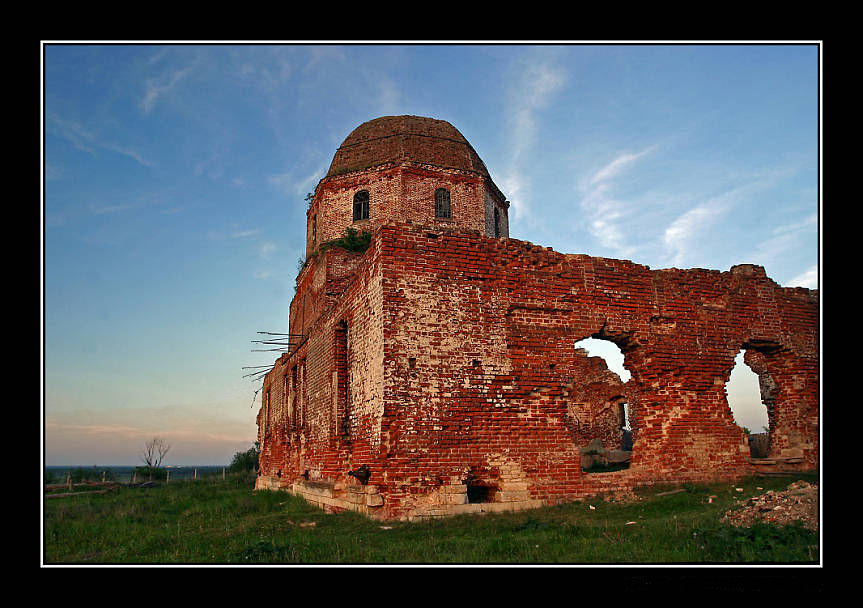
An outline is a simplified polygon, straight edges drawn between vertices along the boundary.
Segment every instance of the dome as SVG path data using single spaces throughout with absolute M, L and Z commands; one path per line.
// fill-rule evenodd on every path
M 327 174 L 327 178 L 392 162 L 408 161 L 442 167 L 474 172 L 490 178 L 487 168 L 464 136 L 448 122 L 431 118 L 406 115 L 381 117 L 364 123 L 352 131 L 337 150 Z

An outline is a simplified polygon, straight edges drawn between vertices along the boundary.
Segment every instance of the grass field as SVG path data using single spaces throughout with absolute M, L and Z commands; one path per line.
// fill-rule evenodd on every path
M 145 489 L 123 488 L 104 494 L 44 500 L 44 563 L 240 563 L 604 563 L 818 563 L 818 536 L 799 526 L 759 525 L 747 530 L 720 524 L 719 519 L 736 501 L 772 489 L 783 489 L 794 480 L 816 481 L 815 474 L 786 478 L 750 478 L 733 485 L 686 485 L 683 493 L 656 497 L 665 487 L 638 492 L 641 500 L 627 504 L 595 500 L 514 513 L 461 516 L 422 523 L 374 521 L 355 513 L 327 514 L 284 492 L 252 492 L 250 477 L 173 483 Z M 709 495 L 719 496 L 712 504 L 706 501 Z

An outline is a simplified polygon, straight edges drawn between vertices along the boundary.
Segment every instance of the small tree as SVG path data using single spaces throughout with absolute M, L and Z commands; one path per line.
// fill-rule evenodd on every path
M 144 462 L 146 470 L 150 473 L 159 470 L 164 459 L 171 447 L 165 440 L 159 437 L 155 437 L 151 440 L 146 442 L 140 454 L 140 458 Z

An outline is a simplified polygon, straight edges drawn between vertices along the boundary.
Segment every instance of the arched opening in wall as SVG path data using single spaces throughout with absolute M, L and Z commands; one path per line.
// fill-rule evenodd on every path
M 759 376 L 744 362 L 745 350 L 741 350 L 735 358 L 735 363 L 725 387 L 726 398 L 735 423 L 742 428 L 748 437 L 751 458 L 765 458 L 768 454 L 770 440 L 769 417 L 767 408 L 763 400 Z
M 573 395 L 570 412 L 574 422 L 574 438 L 580 450 L 582 471 L 586 473 L 599 473 L 621 470 L 629 467 L 634 443 L 634 428 L 630 401 L 626 385 L 631 378 L 631 374 L 624 366 L 625 355 L 617 344 L 609 340 L 590 337 L 576 342 L 574 347 L 580 357 L 576 358 L 577 376 L 573 385 Z M 594 357 L 600 358 L 603 362 L 597 362 Z

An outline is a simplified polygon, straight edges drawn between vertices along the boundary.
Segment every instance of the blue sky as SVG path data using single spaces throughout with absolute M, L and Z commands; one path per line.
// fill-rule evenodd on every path
M 305 196 L 322 178 L 339 143 L 360 123 L 382 115 L 416 114 L 448 120 L 468 138 L 511 203 L 511 236 L 567 252 L 628 259 L 654 267 L 727 269 L 737 263 L 760 263 L 779 284 L 817 288 L 818 220 L 818 58 L 816 46 L 472 46 L 47 45 L 44 66 L 45 423 L 47 464 L 135 464 L 140 444 L 157 433 L 174 445 L 168 460 L 176 464 L 222 463 L 255 440 L 253 385 L 241 378 L 241 366 L 269 363 L 268 354 L 249 352 L 257 330 L 285 331 L 298 258 L 304 252 Z

